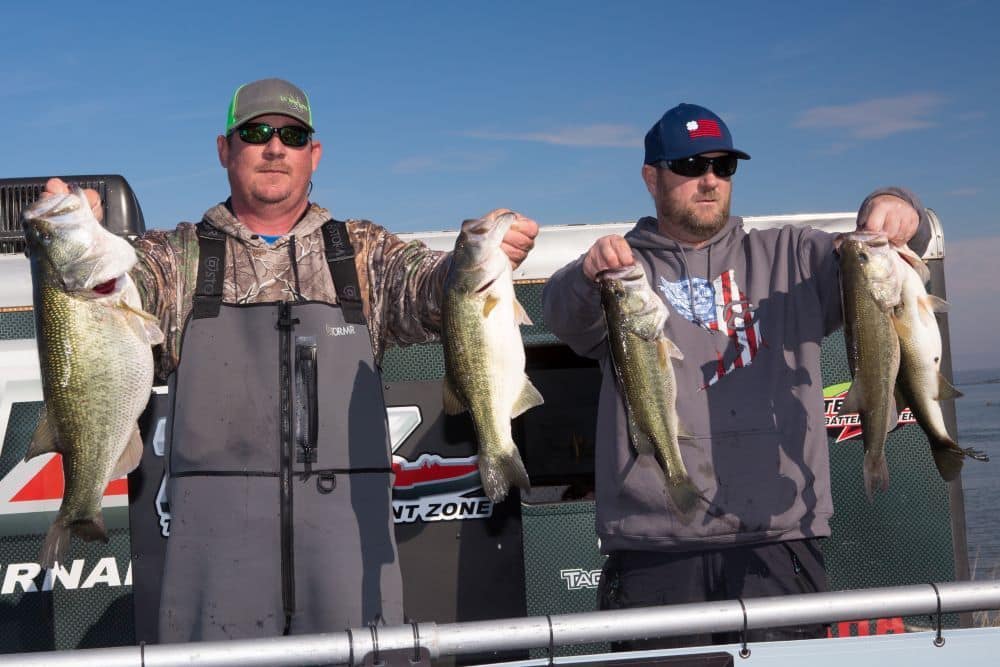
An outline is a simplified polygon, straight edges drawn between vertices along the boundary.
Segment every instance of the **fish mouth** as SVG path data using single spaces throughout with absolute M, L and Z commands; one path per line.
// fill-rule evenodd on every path
M 25 223 L 29 223 L 44 220 L 49 221 L 78 212 L 87 197 L 79 187 L 73 186 L 72 192 L 59 195 L 50 196 L 39 199 L 23 213 L 23 219 Z
M 505 211 L 497 214 L 488 214 L 480 218 L 474 219 L 470 219 L 463 221 L 461 228 L 461 232 L 473 238 L 489 238 L 492 234 L 502 238 L 513 224 L 516 219 L 516 214 L 511 211 Z
M 632 265 L 613 269 L 607 269 L 597 273 L 595 277 L 599 281 L 607 281 L 616 280 L 628 283 L 644 279 L 645 275 L 641 268 L 636 264 Z
M 883 247 L 889 244 L 888 236 L 884 232 L 868 231 L 857 230 L 859 231 L 842 233 L 835 236 L 833 242 L 835 252 L 841 254 L 841 248 L 850 243 L 858 245 L 864 245 L 875 248 Z
M 91 290 L 98 294 L 103 295 L 107 295 L 114 292 L 118 284 L 119 278 L 117 277 L 94 286 Z
M 497 279 L 498 278 L 493 278 L 482 285 L 482 286 L 475 290 L 475 293 L 478 294 L 485 292 L 491 287 L 493 286 Z

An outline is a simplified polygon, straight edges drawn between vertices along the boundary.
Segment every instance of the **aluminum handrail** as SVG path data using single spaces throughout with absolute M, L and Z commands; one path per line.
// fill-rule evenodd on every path
M 972 581 L 883 588 L 618 610 L 446 624 L 426 623 L 377 628 L 361 628 L 335 633 L 255 639 L 0 655 L 0 666 L 153 667 L 194 666 L 203 667 L 270 666 L 337 664 L 362 665 L 371 653 L 426 648 L 432 658 L 632 639 L 742 630 L 896 616 L 933 615 L 1000 609 L 1000 581 Z

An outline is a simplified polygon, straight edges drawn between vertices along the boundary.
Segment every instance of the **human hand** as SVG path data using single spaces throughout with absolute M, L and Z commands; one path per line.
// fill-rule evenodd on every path
M 609 235 L 600 238 L 592 245 L 585 256 L 582 269 L 585 275 L 592 281 L 596 281 L 597 275 L 603 271 L 617 269 L 633 265 L 635 262 L 631 248 L 623 237 L 619 235 Z
M 46 181 L 45 188 L 39 197 L 44 198 L 60 194 L 70 194 L 70 186 L 59 178 L 51 178 Z M 103 220 L 103 207 L 99 195 L 96 190 L 88 188 L 83 190 L 88 202 L 95 217 L 99 222 Z
M 904 245 L 913 237 L 917 230 L 919 222 L 919 212 L 905 200 L 894 195 L 888 194 L 882 194 L 871 199 L 861 212 L 858 219 L 858 228 L 868 231 L 884 233 L 892 244 L 898 246 Z
M 506 233 L 501 243 L 501 248 L 508 257 L 514 270 L 522 263 L 534 246 L 535 240 L 539 232 L 539 225 L 532 219 L 510 210 L 516 218 Z

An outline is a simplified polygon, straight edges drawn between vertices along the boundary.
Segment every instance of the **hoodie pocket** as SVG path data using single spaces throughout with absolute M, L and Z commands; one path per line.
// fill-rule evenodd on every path
M 760 429 L 735 432 L 725 432 L 704 436 L 681 439 L 681 448 L 686 460 L 692 459 L 693 469 L 689 471 L 697 487 L 701 489 L 712 509 L 706 520 L 707 534 L 725 534 L 733 532 L 734 525 L 742 532 L 752 533 L 769 531 L 775 528 L 774 519 L 787 513 L 797 501 L 799 485 L 787 475 L 788 457 L 783 453 L 782 434 L 774 429 Z

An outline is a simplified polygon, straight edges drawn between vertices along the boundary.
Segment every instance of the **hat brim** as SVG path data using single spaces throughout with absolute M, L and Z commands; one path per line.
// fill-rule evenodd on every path
M 315 128 L 313 127 L 301 117 L 289 113 L 288 108 L 275 108 L 270 110 L 264 110 L 254 111 L 252 116 L 241 118 L 236 120 L 231 128 L 229 128 L 228 133 L 231 133 L 244 124 L 262 116 L 269 115 L 281 115 L 297 121 L 307 128 L 311 132 L 315 132 Z

